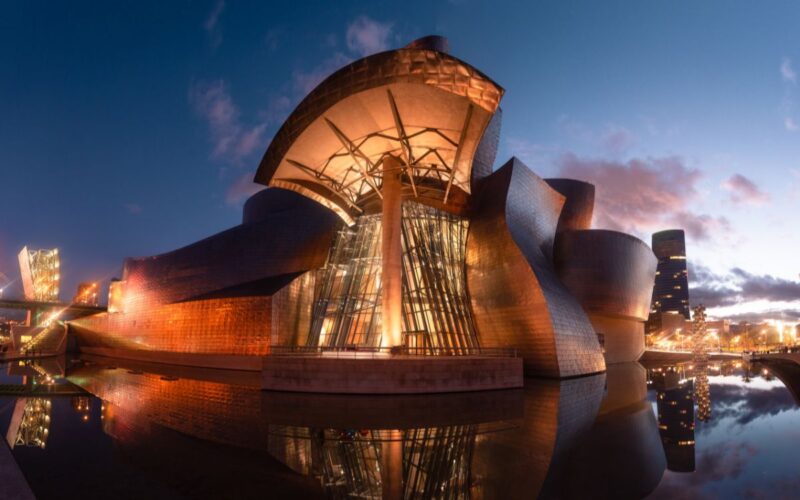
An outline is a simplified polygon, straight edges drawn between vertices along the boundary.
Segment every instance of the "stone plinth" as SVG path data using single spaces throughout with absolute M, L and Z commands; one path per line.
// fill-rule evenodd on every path
M 264 358 L 262 377 L 262 390 L 317 393 L 362 394 L 419 394 L 474 391 L 519 388 L 523 386 L 522 358 L 509 357 L 454 356 L 450 357 L 424 356 L 349 357 L 292 355 L 288 356 L 268 356 Z

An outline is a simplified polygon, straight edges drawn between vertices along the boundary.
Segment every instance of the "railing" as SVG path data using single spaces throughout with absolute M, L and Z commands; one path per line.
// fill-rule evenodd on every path
M 463 347 L 456 348 L 434 347 L 375 347 L 353 346 L 322 347 L 312 346 L 271 346 L 269 354 L 279 356 L 312 356 L 342 358 L 381 358 L 391 356 L 416 356 L 463 357 L 467 356 L 476 357 L 518 357 L 517 349 L 509 348 Z

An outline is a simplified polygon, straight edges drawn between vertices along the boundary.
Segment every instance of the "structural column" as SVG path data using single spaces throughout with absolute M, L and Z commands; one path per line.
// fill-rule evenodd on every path
M 381 347 L 387 347 L 402 346 L 402 245 L 401 238 L 402 226 L 401 162 L 388 154 L 383 161 L 383 180 L 381 189 L 382 199 L 382 268 L 381 282 L 382 334 Z

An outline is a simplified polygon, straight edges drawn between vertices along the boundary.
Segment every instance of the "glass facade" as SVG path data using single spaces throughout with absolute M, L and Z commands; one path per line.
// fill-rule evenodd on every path
M 468 221 L 464 218 L 418 203 L 406 202 L 403 206 L 402 235 L 403 267 L 403 337 L 405 346 L 433 354 L 440 353 L 461 354 L 479 345 L 466 290 L 465 255 Z M 352 228 L 342 228 L 336 237 L 326 265 L 320 272 L 315 297 L 312 323 L 308 341 L 309 346 L 332 347 L 377 347 L 381 345 L 381 215 L 363 215 Z

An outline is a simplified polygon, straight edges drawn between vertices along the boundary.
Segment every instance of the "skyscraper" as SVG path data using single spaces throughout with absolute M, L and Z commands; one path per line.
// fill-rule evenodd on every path
M 688 277 L 684 231 L 676 229 L 657 232 L 652 235 L 652 249 L 658 260 L 656 276 L 651 305 L 650 317 L 648 321 L 648 333 L 660 329 L 660 319 L 661 313 L 677 313 L 690 320 L 689 302 Z
M 47 302 L 57 302 L 59 297 L 60 263 L 58 249 L 51 249 L 29 250 L 27 246 L 19 252 L 18 257 L 25 299 L 29 300 Z

